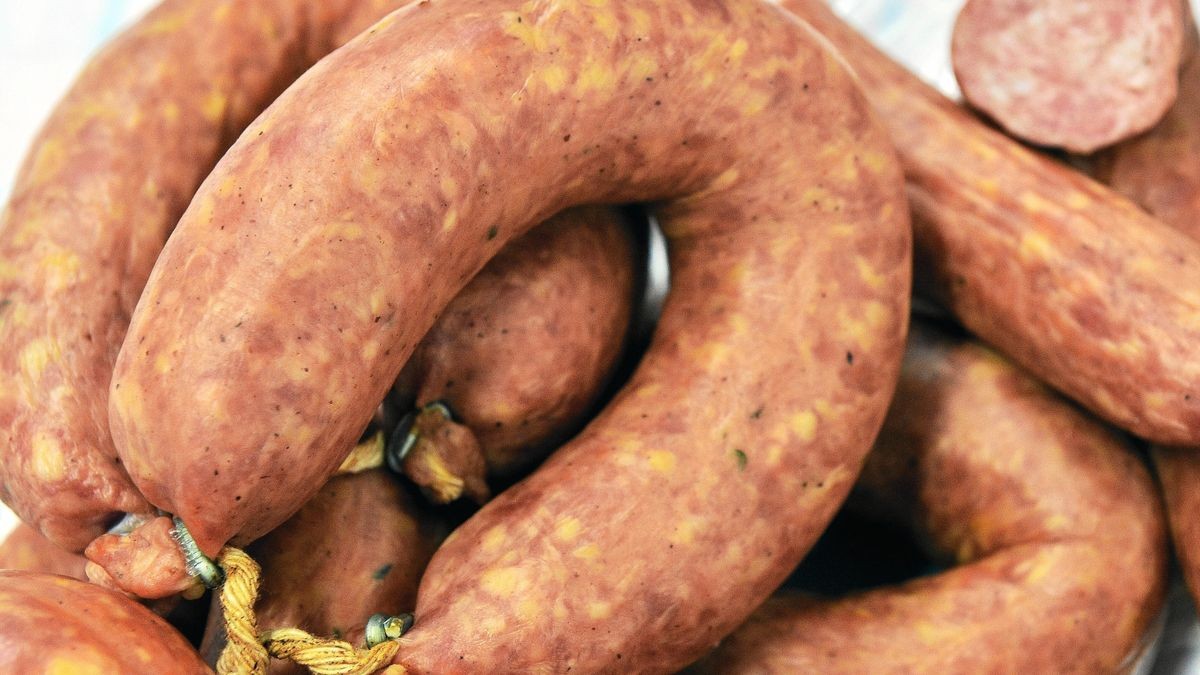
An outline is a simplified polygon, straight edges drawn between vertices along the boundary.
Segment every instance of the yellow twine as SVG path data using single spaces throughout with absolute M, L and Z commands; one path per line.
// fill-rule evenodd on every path
M 359 649 L 344 641 L 316 637 L 302 630 L 293 628 L 285 628 L 265 632 L 262 637 L 272 657 L 287 659 L 308 667 L 315 675 L 371 675 L 389 664 L 399 649 L 399 643 L 393 640 L 386 641 L 370 649 Z
M 226 546 L 217 560 L 225 571 L 226 579 L 221 589 L 219 599 L 223 611 L 227 636 L 227 643 L 217 662 L 217 672 L 222 675 L 233 674 L 261 675 L 265 673 L 269 660 L 269 654 L 259 640 L 254 605 L 257 600 L 261 568 L 251 557 L 237 548 Z
M 306 666 L 317 675 L 368 675 L 386 666 L 399 650 L 399 643 L 391 639 L 369 649 L 359 649 L 344 641 L 314 636 L 299 629 L 287 628 L 258 633 L 254 605 L 257 600 L 261 569 L 257 563 L 241 550 L 226 546 L 218 559 L 227 576 L 220 594 L 220 601 L 224 614 L 228 641 L 218 660 L 217 671 L 220 675 L 265 675 L 270 656 L 287 659 Z M 389 673 L 403 673 L 403 669 L 389 669 Z

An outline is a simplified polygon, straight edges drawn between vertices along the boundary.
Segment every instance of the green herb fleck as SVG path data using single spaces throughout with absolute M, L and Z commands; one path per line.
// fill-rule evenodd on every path
M 340 640 L 343 636 L 343 632 L 340 628 L 334 627 L 332 630 L 332 636 L 336 639 Z
M 735 449 L 733 453 L 735 457 L 739 471 L 744 471 L 748 462 L 748 455 L 740 449 Z
M 765 408 L 760 406 L 749 416 L 753 419 L 757 419 L 761 418 Z
M 373 573 L 372 578 L 377 581 L 382 580 L 388 575 L 393 567 L 393 564 L 389 564 L 384 565 L 378 569 Z
M 498 234 L 498 226 L 493 225 L 488 229 L 487 234 L 487 240 L 492 241 Z
M 12 304 L 12 300 L 7 298 L 3 299 L 0 299 L 0 311 L 6 308 Z

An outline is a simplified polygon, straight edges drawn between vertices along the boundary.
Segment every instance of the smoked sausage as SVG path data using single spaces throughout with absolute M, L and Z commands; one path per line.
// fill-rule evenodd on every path
M 0 455 L 0 497 L 23 519 L 59 545 L 78 552 L 127 513 L 150 513 L 151 507 L 131 484 L 109 437 L 106 397 L 113 364 L 133 309 L 159 250 L 205 175 L 238 133 L 285 87 L 315 61 L 403 2 L 396 0 L 166 0 L 103 49 L 88 65 L 37 136 L 18 176 L 10 202 L 0 214 Z
M 450 501 L 465 493 L 482 502 L 490 495 L 485 473 L 488 468 L 503 476 L 540 458 L 547 439 L 571 429 L 603 385 L 619 353 L 631 311 L 632 279 L 630 244 L 615 210 L 583 207 L 562 213 L 505 248 L 454 300 L 424 340 L 399 380 L 398 388 L 419 391 L 417 401 L 444 400 L 467 415 L 469 428 L 438 416 L 403 462 L 403 471 L 437 501 Z M 130 534 L 107 534 L 87 547 L 92 581 L 143 597 L 161 597 L 191 589 L 197 582 L 189 575 L 181 552 L 173 544 L 173 521 L 162 516 L 133 529 Z M 538 355 L 519 359 L 520 350 L 541 344 Z M 513 328 L 493 325 L 500 320 Z
M 1179 98 L 1161 122 L 1147 133 L 1118 145 L 1097 158 L 1095 173 L 1098 178 L 1135 201 L 1149 212 L 1193 239 L 1200 240 L 1200 121 L 1196 114 L 1200 101 L 1200 52 L 1194 24 L 1189 24 L 1187 48 L 1180 78 Z M 1195 448 L 1155 447 L 1151 452 L 1166 503 L 1175 551 L 1186 583 L 1194 598 L 1200 596 L 1200 529 L 1196 516 L 1200 511 L 1200 455 Z
M 1129 668 L 1146 646 L 1143 639 L 1162 606 L 1167 576 L 1167 546 L 1161 506 L 1148 470 L 1118 436 L 980 344 L 914 323 L 896 398 L 852 498 L 904 520 L 951 568 L 934 575 L 841 598 L 820 598 L 792 592 L 778 593 L 694 672 L 767 675 L 774 673 L 1110 673 Z
M 1194 24 L 1189 24 L 1183 65 L 1179 77 L 1179 93 L 1176 102 L 1155 127 L 1098 155 L 1092 171 L 1098 179 L 1132 200 L 1151 214 L 1195 240 L 1200 240 L 1200 119 L 1196 113 L 1200 108 L 1200 45 Z
M 0 603 L 5 609 L 0 615 L 0 671 L 7 673 L 138 674 L 151 672 L 163 675 L 211 673 L 192 646 L 164 620 L 142 606 L 118 593 L 74 579 L 42 573 L 0 570 Z
M 885 133 L 839 60 L 805 26 L 761 2 L 430 0 L 398 10 L 306 73 L 255 122 L 218 164 L 181 220 L 150 276 L 114 371 L 109 410 L 114 440 L 130 474 L 149 501 L 184 520 L 205 554 L 261 536 L 295 512 L 334 471 L 435 316 L 502 245 L 552 213 L 579 203 L 654 202 L 670 246 L 672 287 L 653 343 L 632 378 L 602 414 L 530 477 L 491 501 L 439 548 L 421 584 L 414 629 L 403 641 L 397 661 L 411 672 L 669 672 L 686 664 L 743 620 L 783 579 L 823 529 L 856 476 L 894 388 L 907 320 L 911 243 L 901 175 Z M 223 480 L 195 482 L 218 469 Z
M 466 426 L 467 442 L 482 452 L 487 473 L 504 481 L 528 469 L 578 428 L 611 376 L 627 336 L 633 312 L 635 250 L 629 233 L 616 209 L 590 207 L 563 212 L 505 247 L 454 299 L 423 338 L 398 380 L 401 399 L 414 400 L 419 408 L 437 402 L 445 403 L 456 417 L 453 423 L 437 412 L 421 437 L 430 441 L 417 446 L 405 461 L 406 468 L 430 462 L 418 456 L 424 451 L 435 456 L 438 468 L 461 480 L 465 472 L 440 458 L 451 451 L 437 442 L 458 425 Z M 435 484 L 408 471 L 409 476 L 428 488 Z M 482 475 L 466 482 L 487 488 Z
M 616 365 L 632 313 L 634 251 L 623 220 L 613 208 L 584 207 L 560 213 L 503 249 L 450 304 L 420 344 L 395 385 L 400 399 L 426 406 L 413 424 L 415 444 L 403 457 L 399 468 L 435 502 L 446 503 L 465 495 L 481 503 L 491 496 L 487 473 L 503 481 L 537 461 L 565 434 L 575 431 Z M 175 526 L 170 517 L 158 517 L 128 528 L 132 531 L 102 535 L 85 549 L 93 582 L 146 598 L 160 598 L 197 587 L 173 538 Z M 462 418 L 456 421 L 446 418 L 443 403 Z M 222 480 L 219 468 L 211 480 Z
M 28 525 L 20 524 L 6 537 L 0 547 L 0 569 L 22 570 L 54 574 L 86 580 L 84 570 L 87 560 L 81 555 L 64 550 L 48 540 Z
M 412 495 L 387 470 L 379 469 L 334 478 L 288 522 L 250 546 L 247 551 L 262 567 L 263 581 L 255 608 L 259 630 L 296 627 L 320 635 L 330 635 L 360 645 L 367 620 L 375 613 L 397 615 L 414 609 L 418 583 L 427 562 L 446 533 L 444 520 L 430 511 L 420 509 Z M 214 665 L 225 642 L 220 604 L 214 600 L 201 652 L 209 663 Z M 270 673 L 303 673 L 291 662 L 272 661 Z
M 312 5 L 291 0 L 257 0 L 239 4 L 168 0 L 112 43 L 86 69 L 35 142 L 0 226 L 0 345 L 0 405 L 0 496 L 22 517 L 63 546 L 78 551 L 126 512 L 148 514 L 152 510 L 129 481 L 108 436 L 106 405 L 110 369 L 134 303 L 162 243 L 207 170 L 249 120 L 308 65 L 401 2 L 373 0 L 340 0 Z M 542 437 L 569 432 L 600 389 L 623 336 L 620 285 L 630 278 L 616 232 L 597 233 L 598 224 L 573 239 L 554 240 L 577 256 L 589 242 L 601 246 L 594 259 L 570 258 L 586 270 L 609 273 L 610 287 L 579 278 L 575 295 L 557 297 L 566 307 L 544 303 L 535 307 L 547 317 L 571 317 L 582 308 L 597 311 L 590 328 L 608 341 L 593 344 L 564 340 L 549 344 L 542 334 L 524 334 L 543 349 L 534 354 L 556 365 L 554 386 L 531 392 L 513 389 L 514 378 L 530 374 L 513 365 L 487 376 L 488 385 L 507 389 L 463 387 L 453 397 L 474 433 L 483 433 L 482 446 L 497 473 L 509 473 L 541 456 L 553 444 Z M 443 337 L 436 354 L 421 360 L 432 378 L 441 359 L 460 358 L 459 367 L 483 365 L 469 359 L 486 354 L 496 337 L 485 336 L 473 353 Z M 532 233 L 523 255 L 540 258 L 533 250 L 540 236 Z M 499 273 L 530 276 L 513 261 Z M 427 396 L 446 387 L 430 381 L 420 392 Z M 502 409 L 500 393 L 523 394 Z M 564 261 L 555 271 L 577 272 Z M 595 210 L 591 219 L 616 219 Z M 486 300 L 484 291 L 475 291 L 474 303 Z M 540 327 L 566 329 L 560 320 Z M 416 453 L 415 464 L 436 454 Z
M 1023 147 L 986 126 L 889 59 L 839 19 L 820 0 L 783 0 L 782 4 L 820 31 L 848 61 L 894 140 L 905 169 L 914 228 L 916 286 L 943 304 L 974 334 L 1102 418 L 1143 438 L 1171 445 L 1200 445 L 1200 362 L 1194 350 L 1200 338 L 1200 245 L 1137 208 L 1134 204 L 1072 170 Z
M 965 100 L 1000 124 L 1008 133 L 1034 144 L 1058 147 L 1077 153 L 1090 153 L 1146 131 L 1159 121 L 1176 100 L 1185 24 L 1184 0 L 967 0 L 954 25 L 951 47 L 953 68 Z
M 1196 517 L 1200 512 L 1200 491 L 1196 490 L 1200 483 L 1200 455 L 1196 448 L 1177 448 L 1155 447 L 1152 451 L 1155 467 L 1166 503 L 1174 549 L 1182 571 L 1185 582 L 1194 599 L 1200 597 L 1200 523 Z

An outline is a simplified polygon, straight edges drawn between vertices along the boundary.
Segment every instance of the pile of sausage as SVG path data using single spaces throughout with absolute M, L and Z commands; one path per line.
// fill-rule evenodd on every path
M 952 57 L 967 105 L 944 99 L 839 20 L 820 0 L 166 0 L 94 57 L 36 138 L 0 219 L 0 496 L 24 521 L 0 553 L 0 668 L 3 672 L 210 673 L 228 643 L 222 611 L 195 562 L 241 546 L 263 567 L 255 611 L 260 629 L 294 627 L 361 645 L 370 616 L 413 614 L 387 673 L 594 673 L 1129 672 L 1152 646 L 1168 580 L 1170 539 L 1192 592 L 1200 590 L 1200 384 L 1200 82 L 1196 28 L 1182 0 L 968 0 L 955 27 Z M 793 573 L 844 506 L 910 531 L 934 567 L 923 576 L 834 596 L 802 590 Z M 649 212 L 667 239 L 671 286 L 649 340 L 639 340 Z M 273 660 L 269 672 L 300 672 L 295 664 Z

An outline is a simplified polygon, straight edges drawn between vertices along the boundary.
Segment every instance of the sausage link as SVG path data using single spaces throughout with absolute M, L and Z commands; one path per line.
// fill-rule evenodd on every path
M 395 615 L 414 609 L 419 580 L 430 557 L 445 535 L 445 524 L 434 513 L 420 510 L 410 493 L 384 470 L 373 470 L 359 474 L 335 477 L 289 521 L 255 543 L 247 551 L 262 566 L 263 579 L 255 609 L 259 631 L 294 626 L 319 635 L 335 635 L 353 644 L 362 644 L 366 621 L 375 613 Z M 209 663 L 215 664 L 226 641 L 220 604 L 213 600 L 201 653 Z M 269 672 L 278 675 L 303 672 L 296 663 L 272 660 Z
M 62 575 L 86 581 L 84 570 L 87 560 L 82 556 L 65 550 L 51 542 L 28 525 L 20 524 L 6 537 L 0 547 L 0 569 L 20 570 Z
M 426 409 L 415 418 L 416 443 L 403 460 L 402 471 L 434 501 L 446 503 L 465 495 L 482 504 L 491 496 L 486 473 L 504 479 L 544 457 L 545 451 L 575 427 L 604 385 L 620 351 L 632 312 L 633 246 L 616 209 L 585 207 L 561 213 L 506 247 L 456 296 L 417 348 L 397 382 L 403 400 L 448 402 L 463 423 L 448 420 L 442 411 Z M 183 554 L 172 542 L 173 520 L 159 516 L 120 534 L 102 535 L 85 548 L 91 581 L 144 598 L 162 598 L 193 589 L 198 582 L 188 574 Z
M 1154 216 L 1194 239 L 1200 240 L 1200 156 L 1200 117 L 1195 112 L 1200 109 L 1200 47 L 1194 23 L 1189 23 L 1184 62 L 1179 75 L 1179 95 L 1174 105 L 1154 128 L 1142 135 L 1124 142 L 1097 156 L 1093 170 L 1098 179 L 1132 200 Z
M 117 593 L 75 579 L 26 571 L 0 571 L 0 602 L 7 609 L 0 618 L 0 672 L 11 673 L 154 673 L 163 675 L 211 673 L 192 646 L 165 621 L 137 603 Z
M 482 449 L 488 474 L 506 481 L 529 468 L 579 428 L 582 419 L 608 381 L 624 345 L 633 311 L 635 250 L 622 218 L 614 209 L 591 207 L 563 212 L 505 247 L 452 301 L 417 348 L 400 377 L 400 389 L 420 407 L 436 402 L 446 402 L 456 418 L 454 423 L 437 413 L 421 438 L 431 440 L 410 454 L 410 463 L 422 465 L 421 450 L 438 456 L 438 469 L 449 465 L 458 478 L 465 473 L 443 458 L 453 450 L 437 440 L 461 424 L 471 437 L 457 442 Z M 428 487 L 432 481 L 417 481 Z
M 891 133 L 905 168 L 914 228 L 916 286 L 946 305 L 968 329 L 1027 369 L 1111 423 L 1158 443 L 1200 446 L 1200 361 L 1193 352 L 1200 339 L 1200 246 L 1097 183 L 1027 149 L 985 126 L 888 58 L 840 20 L 819 0 L 783 0 L 783 6 L 797 13 L 831 41 L 854 68 L 866 93 Z
M 954 26 L 951 48 L 952 66 L 966 101 L 998 122 L 1010 134 L 1035 144 L 1059 147 L 1075 152 L 1090 153 L 1136 135 L 1154 126 L 1175 102 L 1185 31 L 1184 0 L 967 0 Z
M 955 566 L 936 575 L 840 598 L 823 599 L 790 592 L 775 596 L 695 671 L 706 673 L 1060 673 L 1113 673 L 1129 667 L 1145 648 L 1144 635 L 1162 606 L 1167 575 L 1166 533 L 1156 488 L 1144 466 L 1115 434 L 983 346 L 914 324 L 895 401 L 855 490 L 855 497 L 906 520 L 922 540 Z
M 328 0 L 316 3 L 299 0 L 167 0 L 103 49 L 89 64 L 38 135 L 19 174 L 9 203 L 0 216 L 0 455 L 0 497 L 22 518 L 65 549 L 80 550 L 126 512 L 150 512 L 151 508 L 130 482 L 108 435 L 107 400 L 111 370 L 133 309 L 160 248 L 207 172 L 232 140 L 278 93 L 316 60 L 401 3 L 396 0 Z
M 654 341 L 631 380 L 599 417 L 530 477 L 491 501 L 441 547 L 421 583 L 414 627 L 397 658 L 411 672 L 669 672 L 686 664 L 736 625 L 778 585 L 822 531 L 859 471 L 894 388 L 907 321 L 911 242 L 900 170 L 883 129 L 837 58 L 801 24 L 763 2 L 433 0 L 399 10 L 309 71 L 256 121 L 218 165 L 188 209 L 151 274 L 117 363 L 110 402 L 114 440 L 133 478 L 150 501 L 184 519 L 206 554 L 271 529 L 297 509 L 335 469 L 434 317 L 502 245 L 552 213 L 577 203 L 655 202 L 670 245 L 672 285 Z
M 1117 146 L 1099 157 L 1095 169 L 1097 177 L 1136 202 L 1152 214 L 1193 239 L 1200 239 L 1200 122 L 1195 113 L 1200 105 L 1200 52 L 1195 25 L 1190 23 L 1185 61 L 1180 76 L 1179 98 L 1163 120 L 1151 131 Z M 1196 516 L 1200 511 L 1200 457 L 1195 448 L 1160 448 L 1151 451 L 1166 503 L 1175 550 L 1186 583 L 1194 598 L 1200 598 L 1200 528 Z
M 1174 548 L 1186 584 L 1193 598 L 1200 598 L 1200 523 L 1196 517 L 1200 512 L 1200 459 L 1196 448 L 1177 448 L 1155 447 L 1152 451 L 1153 460 L 1167 508 Z

